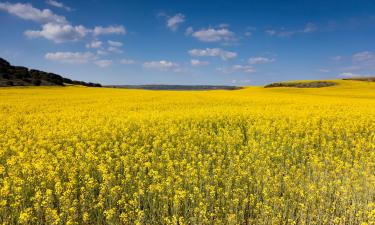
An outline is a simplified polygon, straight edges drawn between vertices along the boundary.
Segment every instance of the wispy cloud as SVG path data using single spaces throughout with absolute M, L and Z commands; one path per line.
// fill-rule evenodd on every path
M 17 3 L 13 4 L 8 2 L 2 3 L 4 2 L 0 2 L 0 10 L 2 10 L 6 11 L 11 14 L 23 19 L 41 23 L 49 23 L 64 24 L 68 23 L 65 17 L 54 14 L 51 10 L 47 9 L 39 10 L 41 9 L 34 8 L 31 4 L 25 3 Z
M 345 72 L 340 74 L 339 73 L 339 77 L 349 78 L 364 77 L 374 77 L 375 75 L 375 74 L 365 74 L 355 73 L 349 72 Z
M 237 72 L 248 73 L 252 73 L 256 72 L 255 68 L 251 66 L 247 65 L 234 65 L 230 67 L 218 68 L 218 70 L 224 73 L 233 73 Z
M 45 2 L 49 5 L 59 8 L 63 9 L 67 11 L 71 11 L 73 10 L 69 7 L 65 5 L 61 2 L 54 0 L 48 0 Z
M 97 40 L 94 40 L 89 43 L 85 45 L 87 46 L 85 47 L 89 48 L 93 48 L 98 49 L 96 48 L 101 48 L 103 43 L 101 41 Z
M 363 52 L 358 52 L 353 54 L 351 57 L 351 64 L 347 66 L 339 68 L 340 71 L 344 71 L 346 73 L 360 74 L 364 74 L 368 72 L 369 71 L 374 71 L 375 69 L 375 56 L 373 52 L 367 51 L 361 51 Z
M 339 61 L 343 60 L 344 57 L 342 56 L 334 56 L 330 58 L 332 61 Z
M 353 55 L 352 58 L 354 62 L 363 62 L 371 60 L 374 60 L 375 58 L 374 54 L 372 52 L 366 51 L 362 51 L 364 52 L 360 52 Z
M 107 49 L 107 51 L 115 53 L 122 53 L 123 52 L 119 47 L 109 46 Z
M 165 60 L 161 60 L 159 61 L 153 61 L 145 62 L 143 65 L 144 68 L 150 69 L 154 69 L 162 71 L 169 71 L 180 72 L 181 70 L 180 65 L 176 63 L 169 61 Z
M 128 65 L 133 64 L 135 64 L 135 60 L 129 59 L 121 59 L 120 62 L 122 64 Z
M 94 63 L 98 66 L 102 68 L 108 67 L 112 65 L 113 63 L 113 61 L 111 60 L 105 59 L 101 59 L 103 60 L 96 60 Z
M 270 35 L 271 36 L 286 37 L 290 37 L 297 34 L 303 34 L 312 33 L 318 30 L 317 26 L 313 23 L 307 23 L 304 27 L 300 29 L 290 30 L 284 28 L 278 29 L 272 29 L 266 30 L 266 34 Z
M 108 44 L 111 46 L 116 47 L 122 47 L 123 45 L 123 43 L 121 42 L 108 40 Z
M 203 61 L 196 59 L 191 59 L 190 61 L 191 65 L 196 67 L 199 66 L 204 66 L 209 65 L 209 62 L 207 61 Z
M 176 31 L 181 24 L 185 22 L 185 15 L 184 15 L 180 13 L 177 14 L 171 17 L 168 17 L 168 18 L 166 22 L 167 27 L 171 30 L 174 31 Z
M 258 57 L 251 57 L 253 58 L 249 58 L 248 61 L 249 64 L 265 64 L 274 62 L 275 60 L 274 58 Z
M 219 57 L 223 60 L 233 59 L 233 58 L 237 57 L 237 53 L 228 51 L 225 51 L 219 48 L 207 48 L 205 49 L 193 49 L 188 51 L 188 53 L 192 56 L 205 57 L 203 56 L 214 57 Z
M 98 26 L 94 27 L 93 31 L 92 31 L 94 36 L 102 35 L 113 34 L 126 34 L 126 30 L 123 25 L 118 25 L 116 26 L 106 26 L 108 27 Z
M 57 52 L 53 53 L 49 53 L 45 54 L 45 58 L 48 60 L 65 63 L 82 64 L 87 63 L 87 62 L 96 58 L 94 53 L 89 52 Z
M 325 68 L 321 68 L 317 70 L 318 72 L 323 73 L 328 73 L 332 71 L 330 70 Z

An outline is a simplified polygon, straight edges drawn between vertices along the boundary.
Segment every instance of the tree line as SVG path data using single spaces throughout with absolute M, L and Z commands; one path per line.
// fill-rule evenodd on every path
M 101 87 L 101 84 L 74 80 L 68 79 L 70 78 L 65 78 L 60 75 L 53 73 L 46 72 L 34 69 L 28 69 L 27 67 L 19 66 L 14 66 L 4 59 L 0 57 L 0 86 L 48 86 L 52 85 L 56 86 L 63 86 L 66 84 L 81 85 L 91 87 Z

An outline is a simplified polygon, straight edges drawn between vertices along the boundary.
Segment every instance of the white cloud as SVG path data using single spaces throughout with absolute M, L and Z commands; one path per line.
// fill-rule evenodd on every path
M 61 2 L 53 0 L 47 0 L 46 3 L 50 5 L 55 7 L 64 9 L 68 11 L 72 11 L 73 10 L 69 7 L 65 5 Z
M 358 62 L 362 62 L 370 60 L 375 59 L 375 58 L 374 54 L 368 51 L 365 51 L 357 53 L 352 56 L 353 61 Z
M 90 43 L 86 44 L 86 47 L 89 48 L 101 48 L 102 44 L 102 42 L 97 40 L 95 40 Z
M 60 16 L 53 13 L 51 10 L 47 9 L 40 10 L 40 9 L 35 8 L 30 4 L 17 3 L 13 4 L 8 2 L 2 3 L 4 2 L 0 2 L 0 10 L 4 10 L 11 14 L 12 14 L 26 20 L 29 20 L 41 23 L 49 23 L 66 24 L 67 22 L 66 18 L 64 16 Z
M 253 31 L 254 33 L 257 29 L 258 28 L 251 26 L 247 26 L 249 27 L 246 27 L 244 34 L 245 36 L 249 37 L 253 35 Z
M 185 31 L 185 35 L 189 35 L 193 33 L 194 32 L 193 27 L 188 27 Z
M 206 42 L 216 42 L 225 41 L 223 42 L 235 41 L 235 34 L 227 28 L 217 28 L 219 29 L 211 28 L 206 28 L 208 29 L 203 29 L 193 32 L 191 35 L 201 41 Z
M 331 71 L 328 69 L 322 68 L 317 70 L 319 71 L 318 72 L 324 73 L 328 73 Z
M 276 30 L 268 29 L 270 30 L 266 30 L 266 33 L 271 36 L 272 36 L 276 35 L 277 31 Z
M 108 44 L 111 46 L 116 47 L 122 47 L 123 45 L 123 43 L 121 42 L 114 41 L 108 40 Z
M 249 58 L 248 60 L 249 64 L 263 64 L 270 63 L 275 61 L 276 60 L 272 58 L 260 57 L 252 57 L 254 58 Z
M 172 70 L 176 72 L 177 72 L 181 70 L 179 64 L 171 62 L 171 61 L 162 60 L 160 61 L 155 61 L 145 62 L 143 65 L 144 68 L 153 69 L 155 69 L 163 71 Z
M 302 29 L 290 30 L 288 30 L 284 28 L 278 30 L 274 29 L 272 29 L 266 30 L 266 34 L 270 35 L 271 36 L 285 37 L 289 37 L 298 34 L 303 34 L 312 33 L 318 30 L 317 26 L 313 23 L 307 23 Z
M 185 22 L 185 16 L 183 14 L 179 13 L 173 16 L 168 18 L 167 21 L 167 27 L 173 31 L 176 31 L 180 25 L 184 22 Z
M 122 64 L 128 65 L 136 63 L 135 62 L 135 61 L 131 59 L 121 59 L 120 62 Z
M 243 34 L 248 37 L 252 36 L 252 32 L 248 31 L 247 31 Z
M 56 43 L 61 43 L 71 41 L 76 41 L 81 39 L 85 37 L 90 34 L 94 34 L 95 36 L 103 34 L 118 34 L 125 33 L 125 29 L 121 26 L 117 27 L 109 26 L 111 27 L 96 27 L 92 30 L 89 29 L 81 25 L 77 26 L 74 26 L 70 24 L 47 23 L 42 26 L 42 30 L 29 30 L 25 31 L 25 35 L 30 38 L 44 38 L 48 40 L 54 41 Z M 117 44 L 120 42 L 116 43 Z
M 192 66 L 204 66 L 209 65 L 209 62 L 205 61 L 203 61 L 196 59 L 191 59 L 190 62 Z
M 98 49 L 100 50 L 97 50 L 96 54 L 100 56 L 105 55 L 109 54 L 108 53 L 107 51 L 102 50 Z
M 107 50 L 110 52 L 117 53 L 122 53 L 123 51 L 117 47 L 109 46 Z
M 253 73 L 257 71 L 251 66 L 247 65 L 233 65 L 233 66 L 225 68 L 218 68 L 218 70 L 224 73 L 231 73 L 238 72 L 249 73 Z
M 242 80 L 234 80 L 230 81 L 234 84 L 245 83 L 251 83 L 251 80 L 249 79 L 246 79 Z
M 34 21 L 43 24 L 41 30 L 26 30 L 24 33 L 27 37 L 32 38 L 43 38 L 59 43 L 70 41 L 76 41 L 81 39 L 85 37 L 90 34 L 96 36 L 106 34 L 124 34 L 127 32 L 123 26 L 110 26 L 106 27 L 98 26 L 94 27 L 94 29 L 89 29 L 80 24 L 76 26 L 67 21 L 65 17 L 54 14 L 51 10 L 47 9 L 42 10 L 35 8 L 30 4 L 16 3 L 14 4 L 6 2 L 0 2 L 0 9 L 26 20 Z M 47 3 L 59 7 L 65 6 L 62 3 L 54 0 L 48 0 Z
M 95 36 L 109 34 L 126 34 L 126 29 L 121 25 L 119 26 L 107 26 L 109 27 L 96 26 L 93 30 L 94 37 Z
M 223 60 L 226 60 L 235 58 L 237 55 L 237 53 L 228 51 L 225 51 L 219 48 L 208 48 L 204 49 L 193 49 L 188 51 L 188 53 L 192 56 L 197 56 L 201 57 L 206 56 L 215 57 L 219 57 Z
M 89 52 L 57 52 L 53 53 L 47 53 L 45 56 L 45 58 L 49 60 L 54 61 L 65 63 L 72 63 L 81 64 L 86 63 L 91 60 L 94 59 L 95 59 L 95 55 L 93 53 Z
M 363 74 L 353 73 L 349 72 L 346 72 L 339 74 L 339 77 L 351 78 L 360 77 L 374 77 L 375 75 Z
M 113 63 L 113 61 L 111 60 L 98 60 L 94 62 L 96 65 L 102 68 L 108 67 L 112 65 Z
M 335 56 L 330 58 L 332 59 L 330 60 L 335 61 L 340 61 L 344 58 L 341 56 Z
M 63 24 L 47 23 L 42 26 L 42 30 L 29 30 L 25 31 L 25 35 L 30 38 L 40 38 L 42 37 L 48 40 L 54 41 L 56 43 L 60 43 L 70 41 L 75 41 L 85 37 L 88 33 L 90 31 L 83 26 L 73 26 L 69 24 Z
M 302 33 L 311 33 L 316 31 L 317 30 L 317 26 L 313 23 L 309 22 L 311 23 L 308 23 L 306 24 L 304 29 L 303 29 Z
M 346 71 L 344 72 L 353 71 L 357 71 L 361 72 L 366 71 L 374 71 L 375 69 L 375 56 L 372 52 L 368 51 L 361 51 L 363 52 L 359 52 L 352 55 L 352 64 L 349 66 L 340 68 L 341 71 Z

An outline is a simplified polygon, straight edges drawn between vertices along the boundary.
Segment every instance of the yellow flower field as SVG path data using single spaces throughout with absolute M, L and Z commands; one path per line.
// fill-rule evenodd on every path
M 312 89 L 251 87 L 235 91 L 156 91 L 74 87 L 52 87 L 0 88 L 0 224 L 7 224 L 369 224 L 375 224 L 375 83 L 355 81 L 340 81 L 340 86 Z

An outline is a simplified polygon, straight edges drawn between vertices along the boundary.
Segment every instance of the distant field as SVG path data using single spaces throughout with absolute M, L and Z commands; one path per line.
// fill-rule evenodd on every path
M 0 223 L 5 224 L 363 224 L 374 224 L 375 218 L 375 83 L 352 81 L 335 81 L 339 85 L 320 88 L 274 88 L 252 87 L 231 91 L 220 90 L 208 91 L 152 91 L 111 88 L 63 87 L 46 87 L 0 88 Z
M 193 90 L 236 90 L 241 89 L 241 87 L 233 86 L 226 86 L 206 85 L 115 85 L 105 86 L 107 87 L 114 88 L 135 89 L 156 90 L 186 90 L 184 91 Z

